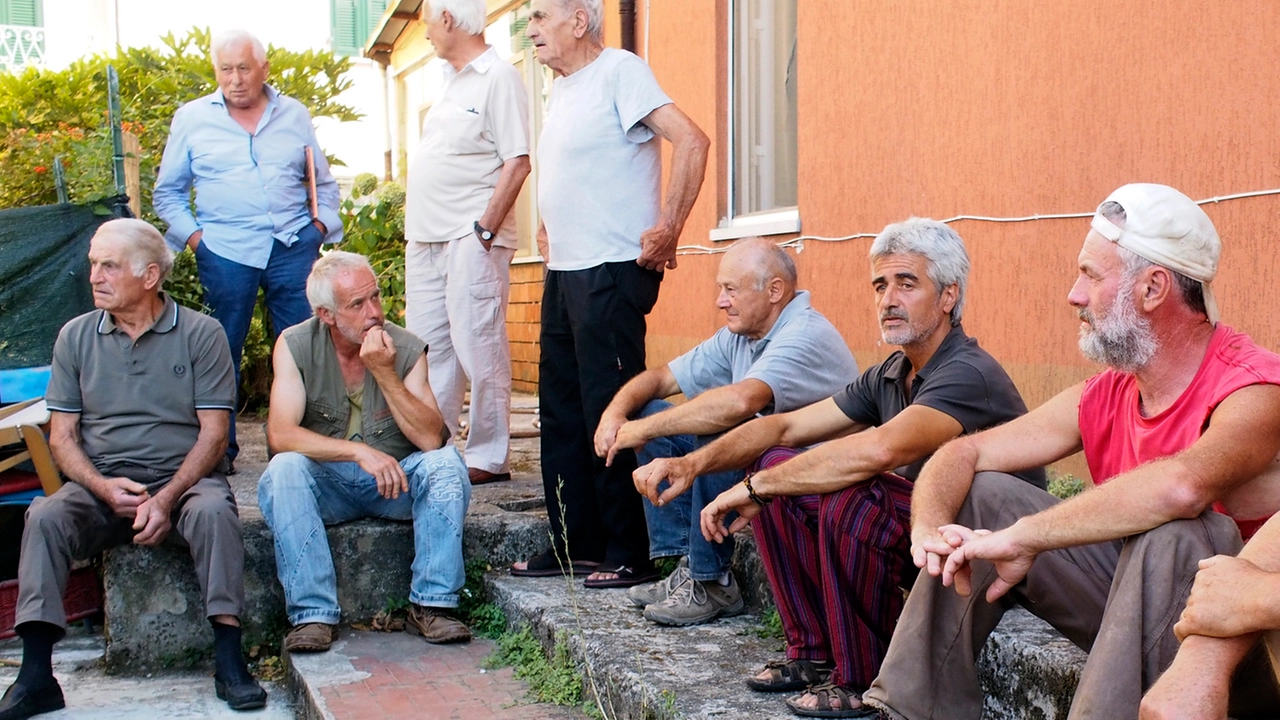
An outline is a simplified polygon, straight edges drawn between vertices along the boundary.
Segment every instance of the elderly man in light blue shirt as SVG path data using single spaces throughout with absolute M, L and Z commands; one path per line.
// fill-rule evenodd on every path
M 306 107 L 265 84 L 269 66 L 262 43 L 244 31 L 230 31 L 214 37 L 211 52 L 219 90 L 186 104 L 175 113 L 152 198 L 157 213 L 169 226 L 165 239 L 176 251 L 188 246 L 195 254 L 205 302 L 228 335 L 238 386 L 241 356 L 259 290 L 263 288 L 273 336 L 312 315 L 305 293 L 306 278 L 323 242 L 340 242 L 343 227 L 338 213 L 339 191 L 320 148 Z M 314 157 L 315 202 L 311 203 L 306 150 Z M 233 460 L 238 450 L 233 426 L 227 457 Z M 195 209 L 190 198 L 195 187 Z
M 595 438 L 596 452 L 610 463 L 621 449 L 635 448 L 642 467 L 635 471 L 634 482 L 639 489 L 648 481 L 654 459 L 684 456 L 721 434 L 759 415 L 791 411 L 831 396 L 857 375 L 857 364 L 840 334 L 826 318 L 811 307 L 809 292 L 796 290 L 796 269 L 790 255 L 767 240 L 755 238 L 737 242 L 723 257 L 716 280 L 721 292 L 716 304 L 726 312 L 726 326 L 704 342 L 664 366 L 645 371 L 623 386 L 603 413 Z M 690 625 L 741 612 L 744 600 L 730 570 L 734 542 L 710 543 L 700 532 L 700 514 L 705 504 L 744 478 L 741 469 L 699 476 L 689 484 L 664 483 L 658 505 L 644 500 L 651 558 L 688 556 L 666 581 L 632 587 L 628 595 L 650 621 L 668 625 Z M 660 398 L 683 392 L 689 401 L 675 407 Z

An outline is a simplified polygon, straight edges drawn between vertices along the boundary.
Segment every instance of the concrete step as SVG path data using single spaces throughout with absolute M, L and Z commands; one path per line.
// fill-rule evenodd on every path
M 215 696 L 211 673 L 198 671 L 173 671 L 125 677 L 106 674 L 102 666 L 105 644 L 103 635 L 95 630 L 87 632 L 83 624 L 75 624 L 69 630 L 67 637 L 54 647 L 54 672 L 63 690 L 67 705 L 65 709 L 40 716 L 49 720 L 121 720 L 141 718 L 158 718 L 231 720 L 245 715 L 231 710 Z M 253 714 L 254 720 L 291 720 L 297 715 L 285 687 L 271 683 L 262 683 L 268 692 L 268 707 Z M 0 643 L 0 687 L 7 688 L 17 676 L 18 669 L 9 662 L 20 662 L 22 655 L 21 641 L 15 638 Z
M 511 668 L 487 670 L 483 661 L 495 650 L 494 642 L 477 638 L 468 644 L 430 645 L 418 637 L 401 632 L 389 633 L 345 629 L 329 652 L 288 657 L 289 684 L 293 690 L 299 717 L 308 720 L 355 720 L 363 718 L 418 720 L 422 718 L 485 718 L 491 720 L 586 720 L 578 709 L 528 702 L 526 684 L 514 678 Z
M 576 663 L 620 719 L 715 718 L 794 718 L 782 700 L 790 694 L 758 694 L 745 687 L 743 679 L 759 670 L 767 661 L 784 657 L 782 641 L 761 639 L 758 611 L 689 628 L 662 627 L 646 621 L 621 590 L 588 590 L 562 579 L 517 578 L 498 572 L 485 578 L 490 592 L 513 625 L 528 624 L 550 652 L 556 642 L 566 643 Z M 982 652 L 979 669 L 984 689 L 989 693 L 984 716 L 985 720 L 1065 719 L 1085 655 L 1047 625 L 1022 609 L 1008 613 Z

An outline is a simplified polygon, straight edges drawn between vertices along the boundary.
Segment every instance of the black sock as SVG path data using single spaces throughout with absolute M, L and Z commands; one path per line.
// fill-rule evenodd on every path
M 250 677 L 242 652 L 242 627 L 211 621 L 214 633 L 214 648 L 216 676 L 224 681 L 238 681 Z
M 16 631 L 23 639 L 23 661 L 15 682 L 33 691 L 42 689 L 55 681 L 52 671 L 52 650 L 54 644 L 64 632 L 58 626 L 38 621 L 24 622 Z

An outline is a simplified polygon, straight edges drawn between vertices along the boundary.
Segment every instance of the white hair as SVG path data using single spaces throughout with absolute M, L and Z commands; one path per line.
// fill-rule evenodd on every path
M 211 60 L 215 70 L 218 66 L 218 58 L 220 51 L 225 50 L 232 46 L 247 42 L 251 44 L 253 56 L 258 63 L 265 63 L 267 59 L 265 48 L 257 38 L 246 31 L 239 29 L 232 29 L 214 35 L 210 44 Z
M 314 313 L 322 308 L 333 312 L 337 311 L 335 294 L 333 284 L 334 278 L 341 274 L 365 268 L 376 277 L 371 265 L 365 256 L 345 251 L 329 251 L 317 260 L 313 266 L 306 284 L 306 295 Z
M 473 36 L 482 36 L 485 30 L 487 15 L 486 3 L 482 0 L 428 0 L 429 18 L 423 19 L 437 20 L 445 11 L 449 12 L 458 28 Z
M 604 32 L 604 13 L 602 0 L 559 0 L 561 7 L 572 10 L 580 8 L 587 14 L 587 37 L 603 44 Z
M 132 274 L 136 277 L 142 277 L 151 263 L 157 265 L 160 273 L 159 286 L 163 284 L 173 268 L 173 253 L 166 244 L 164 238 L 154 226 L 142 220 L 130 218 L 117 218 L 102 224 L 96 232 L 94 236 L 110 236 L 124 241 L 127 248 L 126 253 Z

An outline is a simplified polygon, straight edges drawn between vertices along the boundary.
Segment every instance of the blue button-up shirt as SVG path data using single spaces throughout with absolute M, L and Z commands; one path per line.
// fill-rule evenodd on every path
M 175 114 L 152 196 L 157 214 L 170 226 L 165 236 L 172 248 L 180 251 L 194 231 L 203 230 L 201 243 L 217 255 L 251 267 L 266 268 L 272 248 L 269 238 L 291 246 L 298 231 L 311 221 L 306 182 L 305 146 L 312 147 L 316 171 L 318 218 L 328 230 L 325 242 L 340 242 L 343 226 L 338 212 L 339 190 L 316 139 L 308 110 L 302 104 L 266 85 L 268 104 L 252 135 L 229 115 L 221 90 L 183 105 Z M 193 185 L 196 192 L 194 213 L 189 197 Z

